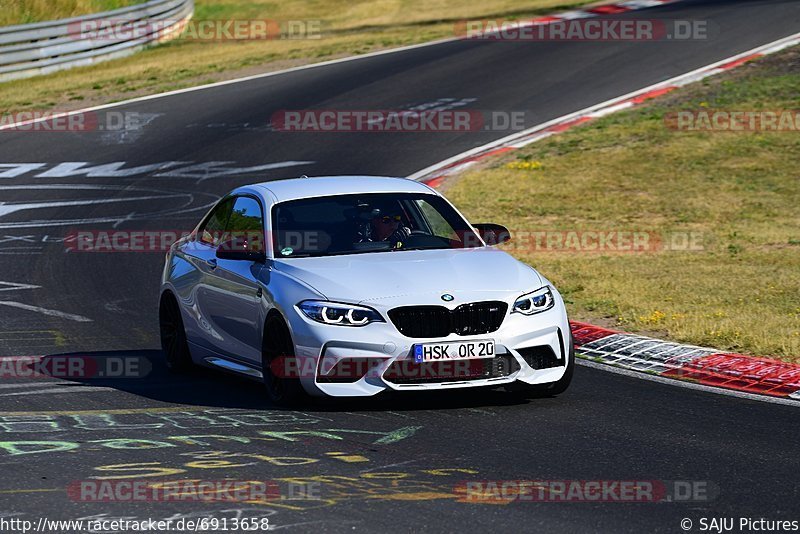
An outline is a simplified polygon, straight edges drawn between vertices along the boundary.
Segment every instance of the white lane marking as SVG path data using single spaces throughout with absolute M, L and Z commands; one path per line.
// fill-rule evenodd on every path
M 157 118 L 163 115 L 163 113 L 138 113 L 133 124 L 127 125 L 123 128 L 110 129 L 104 132 L 101 137 L 101 143 L 105 145 L 122 144 L 133 144 L 143 135 L 146 127 Z
M 622 2 L 616 5 L 633 9 L 641 9 L 649 7 L 654 7 L 662 4 L 657 0 L 630 0 L 628 1 Z
M 583 109 L 551 120 L 478 147 L 468 150 L 422 169 L 408 176 L 411 180 L 419 180 L 469 157 L 474 156 L 495 148 L 508 147 L 518 148 L 541 138 L 523 139 L 529 136 L 540 132 L 550 134 L 542 131 L 552 126 L 594 113 L 604 114 L 604 108 L 618 105 L 622 107 L 625 101 L 656 89 L 677 84 L 681 82 L 696 81 L 704 77 L 715 73 L 703 72 L 755 54 L 762 53 L 766 54 L 781 50 L 796 43 L 800 38 L 800 32 L 707 65 L 669 79 Z
M 127 202 L 171 198 L 168 196 L 142 196 L 140 197 L 112 198 L 83 200 L 63 201 L 53 201 L 18 203 L 14 203 L 0 202 L 0 217 L 19 211 L 25 210 L 47 208 L 54 208 L 70 206 L 83 206 L 112 203 Z M 183 194 L 176 194 L 171 197 L 177 197 L 184 196 Z
M 46 163 L 12 163 L 8 164 L 0 163 L 0 178 L 13 178 L 46 166 Z
M 226 162 L 216 161 L 201 163 L 183 168 L 175 169 L 153 175 L 155 177 L 165 177 L 196 178 L 198 183 L 207 179 L 253 173 L 296 166 L 309 165 L 315 163 L 314 161 L 292 160 L 266 164 L 248 167 L 234 168 L 217 168 L 221 165 L 234 162 Z
M 83 316 L 35 306 L 13 301 L 8 301 L 0 300 L 0 305 L 2 305 L 40 313 L 48 316 L 52 316 L 79 322 L 93 322 L 93 320 Z
M 127 194 L 132 192 L 147 193 L 138 197 L 111 198 L 91 199 L 72 201 L 60 201 L 24 203 L 0 202 L 0 216 L 16 211 L 46 207 L 52 207 L 53 202 L 59 202 L 62 206 L 92 204 L 103 204 L 107 202 L 123 203 L 137 199 L 145 198 L 153 200 L 171 199 L 176 207 L 154 212 L 132 212 L 125 215 L 97 217 L 90 219 L 46 219 L 11 222 L 4 223 L 0 220 L 0 228 L 22 228 L 66 226 L 81 224 L 113 223 L 117 225 L 128 220 L 148 219 L 179 215 L 183 215 L 200 210 L 205 210 L 216 202 L 218 197 L 209 193 L 195 193 L 167 191 L 156 189 L 127 186 L 92 185 L 82 184 L 32 184 L 34 185 L 3 186 L 0 191 L 23 190 L 79 190 L 116 191 Z M 207 197 L 210 201 L 197 207 L 191 207 L 196 197 L 201 195 Z M 183 199 L 180 204 L 177 199 Z
M 10 282 L 0 281 L 0 286 L 8 286 L 6 287 L 0 287 L 0 291 L 9 291 L 25 289 L 36 289 L 42 286 L 20 283 L 14 283 Z
M 38 390 L 0 394 L 0 397 L 11 396 L 41 395 L 70 393 L 77 392 L 81 393 L 97 391 L 99 392 L 108 391 L 117 391 L 113 388 L 107 387 L 81 386 L 74 386 L 72 387 L 54 388 Z
M 177 166 L 191 164 L 193 161 L 168 161 L 122 169 L 128 162 L 122 161 L 111 162 L 87 167 L 91 162 L 79 161 L 60 162 L 54 167 L 35 176 L 38 178 L 62 178 L 79 176 L 96 177 L 106 177 L 121 178 L 144 174 L 150 174 L 163 171 Z M 2 167 L 7 169 L 3 175 L 10 172 L 12 177 L 20 176 L 20 171 L 12 164 L 3 164 Z M 22 164 L 27 167 L 32 164 Z
M 92 320 L 83 316 L 77 315 L 30 305 L 13 301 L 0 300 L 0 305 L 4 305 L 21 309 L 42 313 L 46 315 L 58 317 L 80 322 L 92 322 Z M 0 281 L 0 285 L 8 287 L 0 287 L 0 291 L 8 291 L 30 289 L 37 289 L 42 287 L 36 285 L 16 283 Z
M 800 407 L 800 402 L 786 398 L 774 397 L 743 392 L 727 389 L 718 388 L 695 383 L 630 370 L 607 364 L 595 362 L 578 358 L 575 362 L 579 365 L 638 379 L 644 380 L 716 394 L 769 403 Z
M 599 118 L 629 108 L 634 107 L 634 102 L 622 102 L 622 103 L 605 108 L 595 112 L 590 115 L 594 118 Z
M 456 98 L 450 97 L 443 97 L 433 101 L 422 103 L 411 106 L 407 106 L 407 110 L 420 112 L 427 111 L 446 111 L 466 106 L 478 100 L 476 97 Z
M 33 234 L 25 235 L 0 235 L 0 255 L 27 254 L 41 254 L 45 245 L 51 243 L 62 243 L 68 238 L 52 236 L 48 234 L 37 235 Z M 21 243 L 26 244 L 23 246 L 15 246 L 15 243 Z M 0 286 L 4 283 L 0 281 Z M 0 291 L 5 290 L 0 287 Z
M 352 412 L 343 412 L 347 415 L 354 416 L 359 416 L 378 420 L 382 420 L 384 418 L 367 414 L 363 414 Z
M 572 20 L 588 18 L 594 17 L 595 15 L 586 11 L 580 10 L 573 10 L 558 14 L 557 16 L 562 19 L 567 20 Z
M 89 107 L 67 112 L 53 114 L 35 119 L 0 125 L 0 131 L 47 120 L 52 120 L 60 117 L 111 108 L 149 100 L 217 87 L 305 70 L 376 57 L 463 40 L 461 36 L 457 36 L 411 45 L 372 52 L 366 54 L 335 59 L 274 71 L 197 86 L 160 93 L 152 94 L 112 103 Z M 588 12 L 576 10 L 564 13 L 555 13 L 549 16 L 564 18 L 572 16 L 583 17 Z M 669 5 L 663 2 L 653 6 Z
M 52 383 L 46 382 L 25 382 L 4 384 L 0 384 L 0 389 L 19 389 L 24 388 L 43 387 L 62 386 L 66 384 L 71 384 L 67 381 L 58 381 L 54 380 Z
M 300 160 L 291 160 L 246 167 L 224 167 L 236 161 L 210 161 L 198 163 L 191 161 L 168 161 L 125 168 L 126 160 L 92 165 L 91 162 L 81 161 L 60 162 L 51 168 L 35 175 L 36 178 L 68 178 L 82 176 L 93 178 L 125 178 L 142 175 L 149 175 L 149 177 L 171 177 L 203 179 L 241 175 L 288 167 L 314 164 L 316 161 Z M 0 178 L 15 178 L 31 172 L 40 170 L 49 164 L 43 163 L 0 163 Z
M 0 244 L 13 241 L 20 241 L 24 243 L 37 243 L 33 239 L 33 235 L 29 235 L 19 236 L 10 235 L 6 235 L 0 238 Z M 24 247 L 17 247 L 20 248 L 26 248 Z

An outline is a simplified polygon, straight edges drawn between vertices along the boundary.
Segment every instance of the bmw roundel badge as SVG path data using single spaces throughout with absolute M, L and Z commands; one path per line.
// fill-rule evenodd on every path
M 442 296 L 441 294 L 441 299 L 446 302 L 449 302 L 454 300 L 454 296 L 450 294 L 443 294 Z

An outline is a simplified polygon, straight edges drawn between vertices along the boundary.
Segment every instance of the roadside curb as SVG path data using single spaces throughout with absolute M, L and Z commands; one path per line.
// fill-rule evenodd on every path
M 711 349 L 661 340 L 612 330 L 585 323 L 574 322 L 570 323 L 576 350 L 581 358 L 648 374 L 742 392 L 796 400 L 800 401 L 800 365 L 772 359 L 731 353 L 726 353 Z
M 705 78 L 731 70 L 751 61 L 796 45 L 800 44 L 800 32 L 782 39 L 706 66 L 665 81 L 530 128 L 458 155 L 416 172 L 408 177 L 436 188 L 445 178 L 461 172 L 485 159 L 517 149 L 615 112 L 635 107 L 648 101 Z
M 585 323 L 571 322 L 576 351 L 582 359 L 639 373 L 752 395 L 800 401 L 800 365 L 767 358 L 728 353 L 719 350 L 680 344 L 612 330 Z M 506 153 L 609 114 L 640 105 L 647 101 L 708 77 L 734 69 L 748 62 L 785 49 L 800 44 L 800 33 L 798 33 L 651 86 L 536 126 L 458 155 L 421 170 L 408 177 L 435 188 L 448 177 L 462 172 L 483 160 Z M 624 2 L 599 6 L 586 10 L 587 16 L 622 12 L 670 3 L 657 0 L 638 2 Z M 539 24 L 558 21 L 563 14 L 537 19 Z

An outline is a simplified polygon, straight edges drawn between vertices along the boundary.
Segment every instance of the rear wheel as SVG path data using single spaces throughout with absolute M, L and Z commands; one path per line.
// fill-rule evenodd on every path
M 175 372 L 184 372 L 191 367 L 191 358 L 180 310 L 174 296 L 166 292 L 162 297 L 159 309 L 159 318 L 161 345 L 165 358 L 166 365 L 169 370 Z
M 506 388 L 509 392 L 528 398 L 536 398 L 541 397 L 556 396 L 567 390 L 572 380 L 575 364 L 575 353 L 572 335 L 570 334 L 568 341 L 568 358 L 566 370 L 562 378 L 555 382 L 540 384 L 525 384 L 521 382 L 517 382 L 507 385 Z
M 269 398 L 273 403 L 286 406 L 298 404 L 308 399 L 298 377 L 286 376 L 293 370 L 299 370 L 298 366 L 294 365 L 295 353 L 290 331 L 282 318 L 276 314 L 267 319 L 264 330 L 264 338 L 262 348 L 262 371 L 264 384 Z

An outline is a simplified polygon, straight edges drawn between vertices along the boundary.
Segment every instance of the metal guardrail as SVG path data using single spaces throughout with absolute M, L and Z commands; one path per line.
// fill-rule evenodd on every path
M 151 0 L 144 3 L 115 10 L 78 17 L 21 25 L 0 27 L 0 82 L 49 73 L 58 70 L 87 65 L 131 54 L 152 43 L 165 41 L 177 36 L 193 15 L 195 0 Z

